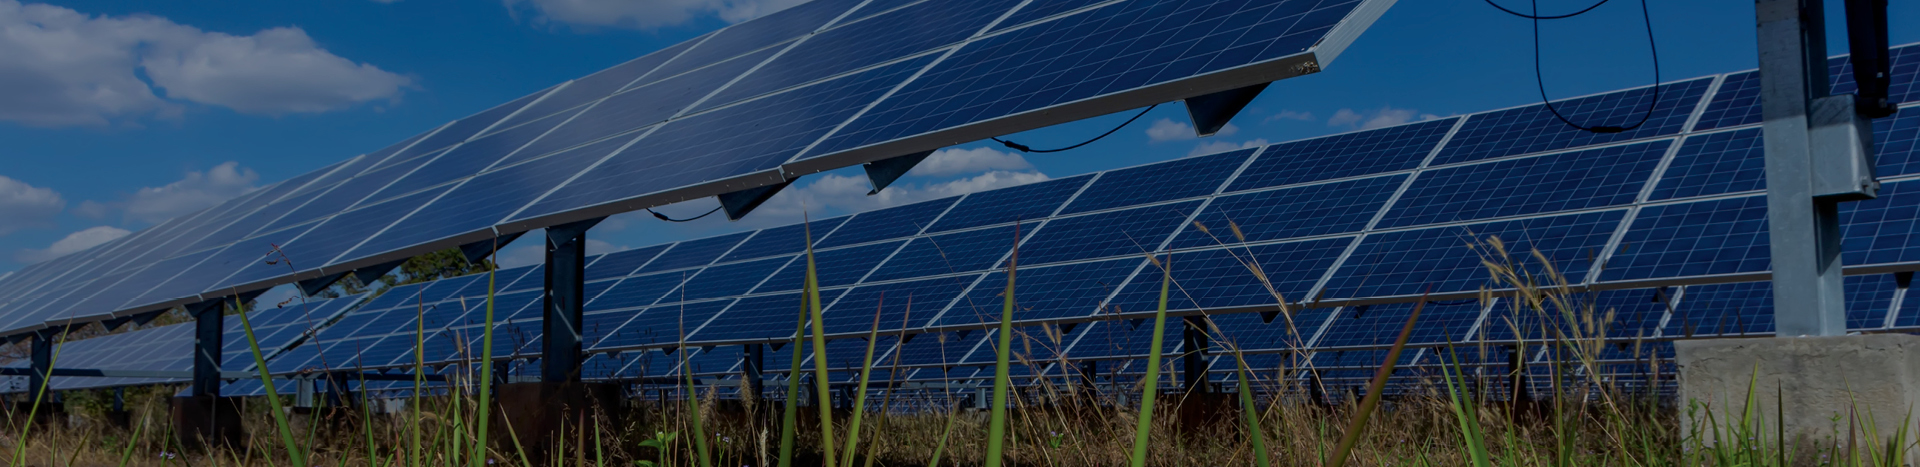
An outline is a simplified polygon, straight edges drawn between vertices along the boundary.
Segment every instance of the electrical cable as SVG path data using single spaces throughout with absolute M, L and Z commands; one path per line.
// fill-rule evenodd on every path
M 1610 1 L 1602 0 L 1588 7 L 1572 13 L 1562 15 L 1540 16 L 1538 10 L 1538 0 L 1530 0 L 1533 14 L 1522 14 L 1508 9 L 1490 0 L 1485 0 L 1487 4 L 1511 15 L 1532 20 L 1534 62 L 1537 88 L 1544 105 L 1553 116 L 1567 126 L 1586 132 L 1602 134 L 1620 133 L 1637 129 L 1647 123 L 1657 108 L 1661 94 L 1660 72 L 1657 48 L 1650 19 L 1650 12 L 1646 0 L 1641 0 L 1643 23 L 1647 34 L 1654 76 L 1651 101 L 1647 110 L 1636 123 L 1628 126 L 1599 125 L 1585 126 L 1575 123 L 1560 113 L 1548 97 L 1544 87 L 1544 77 L 1541 68 L 1541 51 L 1539 27 L 1539 21 L 1543 19 L 1549 20 L 1571 18 L 1588 12 Z
M 1102 139 L 1114 133 L 1127 126 L 1157 107 L 1158 103 L 1148 107 L 1125 122 L 1109 131 L 1094 138 L 1074 145 L 1055 149 L 1035 150 L 1026 145 L 994 137 L 989 138 L 1009 148 L 1025 153 L 1049 153 L 1066 151 L 1078 148 Z
M 721 207 L 716 207 L 706 213 L 694 217 L 682 219 L 674 219 L 648 208 L 647 211 L 655 217 L 664 221 L 680 223 L 689 222 L 703 218 L 718 212 L 723 206 Z

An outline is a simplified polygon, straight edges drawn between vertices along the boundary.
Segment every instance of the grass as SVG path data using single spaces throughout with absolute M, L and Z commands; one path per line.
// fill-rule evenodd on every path
M 812 251 L 807 251 L 807 275 L 790 351 L 784 389 L 769 396 L 782 402 L 778 418 L 752 404 L 727 404 L 696 385 L 683 348 L 676 384 L 649 388 L 678 394 L 657 402 L 641 400 L 567 421 L 548 440 L 522 439 L 514 429 L 494 434 L 493 358 L 479 358 L 476 373 L 459 375 L 435 391 L 416 376 L 407 411 L 374 414 L 370 403 L 346 412 L 316 412 L 304 421 L 289 416 L 280 394 L 247 408 L 246 431 L 257 434 L 243 445 L 194 448 L 177 443 L 164 408 L 174 386 L 146 392 L 131 402 L 138 422 L 131 430 L 108 426 L 94 410 L 72 411 L 81 424 L 36 424 L 13 418 L 9 436 L 0 439 L 14 454 L 11 465 L 484 466 L 670 466 L 757 465 L 1016 465 L 1601 466 L 1894 466 L 1916 451 L 1910 412 L 1894 433 L 1876 433 L 1874 419 L 1895 415 L 1856 411 L 1845 422 L 1846 439 L 1787 440 L 1778 417 L 1759 412 L 1761 394 L 1750 392 L 1737 408 L 1696 401 L 1676 405 L 1598 377 L 1611 314 L 1582 300 L 1539 253 L 1511 255 L 1496 237 L 1474 242 L 1491 277 L 1510 290 L 1499 295 L 1522 320 L 1491 324 L 1520 330 L 1532 322 L 1547 339 L 1523 344 L 1549 350 L 1545 368 L 1549 396 L 1537 403 L 1512 400 L 1498 370 L 1471 365 L 1475 345 L 1434 348 L 1443 363 L 1437 372 L 1403 374 L 1395 367 L 1427 301 L 1415 306 L 1364 392 L 1317 401 L 1304 395 L 1324 389 L 1305 358 L 1285 359 L 1299 367 L 1263 372 L 1249 368 L 1239 347 L 1204 315 L 1198 317 L 1232 358 L 1233 398 L 1220 410 L 1219 399 L 1160 389 L 1180 386 L 1172 374 L 1161 375 L 1162 362 L 1182 357 L 1162 354 L 1170 295 L 1187 292 L 1172 280 L 1172 258 L 1149 258 L 1161 273 L 1161 289 L 1145 371 L 1104 386 L 1076 387 L 1067 361 L 1032 360 L 1033 346 L 1063 346 L 1062 331 L 1048 326 L 1040 336 L 1015 328 L 1017 248 L 1010 255 L 1001 316 L 993 333 L 994 379 L 985 409 L 964 409 L 952 387 L 904 389 L 888 383 L 880 411 L 867 404 L 882 316 L 877 309 L 850 413 L 836 414 L 830 394 L 828 358 L 814 355 L 812 398 L 802 398 L 807 346 L 822 352 L 827 341 Z M 1052 376 L 1015 392 L 1011 376 L 1014 367 Z M 493 300 L 489 291 L 481 353 L 493 356 Z M 245 316 L 239 318 L 258 364 L 264 360 Z M 32 419 L 47 399 L 42 386 L 24 412 Z M 815 406 L 818 429 L 804 427 L 802 403 Z M 1291 328 L 1291 311 L 1276 291 L 1276 299 Z M 1249 274 L 1265 281 L 1265 273 L 1248 261 Z M 422 374 L 424 356 L 416 352 L 415 374 Z M 777 430 L 777 447 L 766 440 Z

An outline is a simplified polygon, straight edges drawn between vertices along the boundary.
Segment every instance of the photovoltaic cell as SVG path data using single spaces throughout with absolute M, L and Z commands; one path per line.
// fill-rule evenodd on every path
M 544 93 L 535 93 L 459 120 L 447 125 L 418 143 L 391 156 L 387 162 L 398 161 L 443 149 L 474 137 L 537 98 Z
M 919 233 L 957 201 L 959 197 L 950 197 L 902 206 L 862 213 L 855 216 L 830 236 L 816 242 L 816 248 L 827 248 L 909 236 Z
M 1199 205 L 1198 201 L 1186 202 L 1080 216 L 1052 219 L 1023 245 L 1019 254 L 1019 264 L 1034 264 L 1125 255 L 1143 255 L 1156 249 Z
M 1647 207 L 1640 210 L 1601 274 L 1601 280 L 1607 281 L 1768 271 L 1770 267 L 1770 253 L 1767 241 L 1766 197 L 1749 197 Z
M 1660 200 L 1765 190 L 1764 150 L 1760 130 L 1755 128 L 1732 131 L 1689 136 L 1663 174 L 1650 199 Z
M 802 299 L 799 293 L 745 297 L 737 302 L 723 314 L 689 336 L 689 342 L 708 342 L 738 340 L 787 338 L 793 336 L 801 308 Z M 825 303 L 832 303 L 845 289 L 820 290 L 820 300 Z
M 823 318 L 826 331 L 833 334 L 850 333 L 864 333 L 873 329 L 875 313 L 879 313 L 880 330 L 898 330 L 907 322 L 914 328 L 935 315 L 958 295 L 968 284 L 971 278 L 937 278 L 917 281 L 854 287 L 824 312 Z
M 1531 252 L 1537 248 L 1569 282 L 1576 284 L 1583 282 L 1592 257 L 1601 251 L 1623 216 L 1623 211 L 1599 212 L 1384 233 L 1368 235 L 1337 271 L 1325 287 L 1324 294 L 1328 298 L 1373 297 L 1421 294 L 1426 291 L 1443 292 L 1478 290 L 1482 286 L 1507 289 L 1507 284 L 1489 283 L 1487 268 L 1481 263 L 1481 250 L 1473 246 L 1498 236 L 1518 264 L 1512 266 L 1534 277 L 1545 277 L 1545 268 L 1533 259 Z
M 650 305 L 678 286 L 686 276 L 696 271 L 679 271 L 664 273 L 627 277 L 604 293 L 589 300 L 584 310 L 593 311 L 636 307 Z
M 585 281 L 594 281 L 607 278 L 628 276 L 667 248 L 667 245 L 656 245 L 647 247 L 625 250 L 604 255 L 586 267 L 585 276 Z
M 338 213 L 353 206 L 426 162 L 424 158 L 389 168 L 368 172 L 345 181 L 329 190 L 312 196 L 303 204 L 260 229 L 261 232 L 270 232 L 324 218 Z
M 1592 133 L 1573 128 L 1555 118 L 1543 104 L 1473 115 L 1457 132 L 1435 160 L 1433 164 L 1446 164 L 1674 134 L 1680 132 L 1713 79 L 1708 78 L 1659 85 L 1659 102 L 1653 102 L 1655 87 L 1649 87 L 1554 102 L 1555 108 L 1570 121 L 1586 126 L 1605 125 L 1629 126 L 1647 114 L 1649 105 L 1654 103 L 1654 109 L 1644 125 L 1634 130 L 1615 133 Z
M 759 20 L 740 23 L 716 32 L 690 51 L 664 65 L 634 85 L 640 85 L 652 80 L 662 79 L 745 53 L 788 41 L 813 32 L 828 25 L 833 20 L 854 9 L 860 2 L 856 0 L 815 0 L 765 16 Z
M 822 220 L 816 220 L 806 223 L 763 229 L 719 260 L 725 262 L 802 252 L 806 249 L 809 230 L 816 243 L 848 219 L 847 217 L 838 217 Z
M 1886 328 L 1886 318 L 1891 309 L 1893 299 L 1898 287 L 1896 278 L 1891 274 L 1873 274 L 1875 275 L 1846 276 L 1844 284 L 1847 315 L 1847 327 L 1851 330 L 1867 330 Z
M 1022 7 L 997 26 L 995 30 L 1002 30 L 1025 24 L 1051 16 L 1069 12 L 1074 10 L 1103 2 L 1105 0 L 1057 0 L 1042 2 L 1032 2 Z
M 761 260 L 709 267 L 699 272 L 683 284 L 680 289 L 669 294 L 663 301 L 670 302 L 688 301 L 737 295 L 743 294 L 752 289 L 788 261 L 788 258 L 773 258 Z
M 289 242 L 271 242 L 282 246 L 278 250 L 287 260 L 301 270 L 335 264 L 335 260 L 360 243 L 380 232 L 444 192 L 447 188 L 436 188 L 336 215 Z M 268 264 L 260 262 L 242 267 L 215 288 L 243 284 L 289 273 L 292 269 L 286 264 Z
M 1207 316 L 1222 335 L 1216 335 L 1209 329 L 1210 339 L 1216 342 L 1215 348 L 1225 351 L 1228 343 L 1243 351 L 1254 350 L 1293 350 L 1304 349 L 1307 342 L 1331 314 L 1338 309 L 1318 308 L 1295 308 L 1290 320 L 1287 316 L 1275 316 L 1269 322 L 1259 313 L 1239 313 L 1211 314 Z M 1271 364 L 1250 366 L 1256 368 L 1272 368 Z M 1231 355 L 1224 361 L 1231 365 Z
M 1237 191 L 1413 169 L 1419 165 L 1458 122 L 1460 118 L 1452 117 L 1413 124 L 1356 132 L 1273 145 L 1266 148 L 1229 186 L 1228 191 Z
M 1504 300 L 1495 304 L 1480 329 L 1471 339 L 1507 343 L 1523 337 L 1531 345 L 1556 339 L 1579 340 L 1596 337 L 1621 338 L 1652 338 L 1659 329 L 1660 320 L 1667 313 L 1668 305 L 1676 296 L 1677 288 L 1613 290 L 1575 294 L 1565 297 L 1570 309 L 1562 309 L 1550 302 L 1543 310 L 1521 307 L 1516 311 L 1515 302 Z M 1575 317 L 1571 322 L 1565 316 Z
M 617 201 L 688 185 L 772 169 L 783 163 L 850 116 L 927 64 L 929 56 L 908 60 L 673 121 L 539 202 L 517 217 L 521 219 Z
M 814 256 L 816 279 L 823 288 L 851 284 L 858 281 L 900 246 L 901 242 L 888 242 L 841 249 L 816 252 Z M 788 263 L 757 289 L 755 293 L 801 289 L 804 284 L 807 258 L 803 255 Z
M 967 330 L 936 332 L 911 335 L 898 349 L 900 366 L 947 365 L 957 363 L 978 345 L 989 333 L 983 330 L 969 329 Z
M 1100 303 L 1114 292 L 1142 260 L 1135 258 L 1020 269 L 1015 272 L 1015 320 L 1024 321 L 1045 320 L 1089 316 L 1099 311 Z M 962 299 L 931 325 L 958 326 L 997 323 L 1003 310 L 1007 280 L 1005 271 L 996 271 L 989 274 Z
M 1406 180 L 1406 175 L 1394 175 L 1218 197 L 1194 219 L 1195 225 L 1188 227 L 1170 244 L 1170 248 L 1179 249 L 1231 244 L 1254 242 L 1360 231 L 1379 212 L 1381 207 Z
M 1423 172 L 1376 227 L 1386 228 L 1533 214 L 1631 204 L 1671 145 L 1671 139 L 1654 142 L 1484 163 Z
M 1916 157 L 1916 141 L 1920 141 L 1920 107 L 1910 107 L 1900 110 L 1895 116 L 1874 120 L 1876 175 L 1882 177 L 1920 173 L 1920 157 Z
M 984 270 L 997 264 L 1016 245 L 1015 226 L 1004 226 L 949 234 L 935 235 L 913 239 L 866 280 L 879 281 Z M 1030 225 L 1019 234 L 1023 236 L 1032 230 Z
M 565 121 L 573 114 L 569 111 L 477 139 L 426 159 L 430 159 L 414 171 L 375 193 L 371 199 L 383 199 L 471 176 L 488 168 L 523 146 Z
M 970 194 L 944 215 L 927 231 L 931 233 L 1019 221 L 1028 224 L 1036 224 L 1056 211 L 1064 201 L 1080 190 L 1091 179 L 1090 175 L 1078 176 Z
M 1392 345 L 1398 337 L 1397 329 L 1405 324 L 1416 304 L 1412 303 L 1395 303 L 1341 308 L 1319 341 L 1315 342 L 1315 347 L 1375 346 Z M 1409 344 L 1427 344 L 1465 341 L 1472 326 L 1480 320 L 1485 305 L 1477 301 L 1429 302 L 1422 308 L 1419 320 L 1408 340 Z
M 1770 334 L 1774 331 L 1772 289 L 1770 281 L 1696 286 L 1688 286 L 1662 333 L 1666 337 L 1688 337 L 1720 335 Z
M 686 74 L 620 92 L 590 107 L 575 118 L 525 147 L 516 158 L 520 160 L 645 127 L 664 121 L 681 113 L 694 103 L 771 56 L 775 50 L 767 50 L 743 56 Z
M 680 342 L 682 330 L 690 334 L 701 325 L 733 303 L 729 300 L 719 300 L 649 308 L 635 316 L 614 332 L 617 338 L 602 344 L 601 348 L 609 348 L 614 343 L 625 346 L 644 346 L 676 344 Z
M 1905 263 L 1920 261 L 1920 233 L 1914 230 L 1920 223 L 1920 181 L 1883 184 L 1878 197 L 1874 199 L 1840 204 L 1839 210 L 1842 238 L 1842 262 L 1851 265 Z
M 1113 321 L 1101 321 L 1084 325 L 1084 334 L 1068 348 L 1068 356 L 1073 359 L 1098 359 L 1122 357 L 1144 356 L 1150 352 L 1154 326 L 1152 320 L 1117 320 Z M 1171 357 L 1177 354 L 1182 342 L 1182 328 L 1178 320 L 1170 320 L 1166 323 L 1162 337 L 1162 354 Z M 983 345 L 981 351 L 989 351 Z
M 1034 25 L 972 42 L 822 144 L 813 154 L 826 154 L 932 131 L 1026 112 L 1049 106 L 1244 65 L 1263 62 L 1304 52 L 1322 38 L 1324 32 L 1347 15 L 1359 2 L 1321 2 L 1301 0 L 1263 0 L 1229 3 L 1198 1 L 1124 2 Z M 1179 28 L 1161 28 L 1162 24 L 1184 24 Z
M 1069 214 L 1208 195 L 1218 190 L 1222 182 L 1254 152 L 1255 148 L 1160 163 L 1146 166 L 1110 171 L 1104 174 L 1075 199 L 1060 213 Z
M 1170 262 L 1173 283 L 1168 293 L 1168 310 L 1202 310 L 1215 311 L 1244 307 L 1265 307 L 1277 310 L 1282 299 L 1290 303 L 1300 303 L 1311 299 L 1307 294 L 1354 240 L 1350 237 L 1336 238 L 1238 248 L 1216 249 L 1173 253 Z M 1107 307 L 1106 312 L 1150 313 L 1157 308 L 1163 280 L 1163 271 L 1157 266 L 1147 265 Z
M 836 25 L 833 29 L 811 36 L 711 98 L 701 108 L 709 108 L 923 52 L 965 40 L 1021 2 L 1017 0 L 987 0 L 968 2 L 922 2 L 867 19 Z M 915 25 L 903 29 L 901 25 Z
M 636 273 L 645 273 L 674 270 L 691 267 L 704 266 L 711 263 L 754 232 L 744 232 L 679 242 L 644 267 L 636 271 Z
M 1761 123 L 1760 78 L 1756 70 L 1726 75 L 1720 87 L 1695 125 L 1694 131 L 1722 128 Z
M 551 115 L 565 109 L 574 108 L 611 95 L 652 70 L 690 48 L 698 39 L 674 45 L 587 76 L 574 80 L 540 101 L 529 106 L 517 116 L 503 123 L 503 125 L 515 124 Z

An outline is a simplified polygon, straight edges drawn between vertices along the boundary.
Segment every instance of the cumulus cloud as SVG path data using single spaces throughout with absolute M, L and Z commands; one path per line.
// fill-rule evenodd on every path
M 1197 138 L 1194 127 L 1186 122 L 1164 118 L 1157 120 L 1145 131 L 1151 142 L 1179 141 Z M 1238 132 L 1238 127 L 1229 122 L 1212 136 L 1230 136 Z
M 110 226 L 96 226 L 70 234 L 56 241 L 46 248 L 40 249 L 22 249 L 15 254 L 16 261 L 23 263 L 38 263 L 83 250 L 123 237 L 131 233 L 130 231 Z
M 534 24 L 560 24 L 589 27 L 614 27 L 646 30 L 681 24 L 697 18 L 712 17 L 731 23 L 735 23 L 760 17 L 802 3 L 807 0 L 653 0 L 643 1 L 621 0 L 502 0 L 511 11 L 531 13 Z
M 319 46 L 299 27 L 270 28 L 245 37 L 206 31 L 151 15 L 91 16 L 65 7 L 0 0 L 0 119 L 37 126 L 103 125 L 120 119 L 147 116 L 175 118 L 184 110 L 183 102 L 226 107 L 244 113 L 273 115 L 330 111 L 369 101 L 397 99 L 412 79 L 334 55 Z
M 1019 154 L 983 147 L 970 149 L 947 148 L 936 151 L 908 172 L 909 176 L 941 177 L 998 170 L 1003 171 L 1015 171 L 1033 169 L 1032 164 Z
M 258 188 L 259 175 L 251 169 L 239 167 L 237 163 L 229 161 L 218 165 L 204 172 L 188 172 L 182 179 L 163 186 L 142 188 L 122 201 L 111 203 L 86 203 L 80 210 L 84 216 L 96 217 L 117 209 L 126 221 L 134 222 L 155 223 L 214 205 Z
M 0 225 L 0 235 L 5 235 L 25 228 L 46 226 L 64 209 L 66 202 L 60 194 L 50 189 L 35 186 L 4 176 L 0 176 L 0 219 L 5 219 Z
M 1263 146 L 1270 144 L 1266 139 L 1261 138 L 1248 141 L 1237 143 L 1225 141 L 1216 141 L 1199 144 L 1188 153 L 1188 156 L 1211 154 L 1241 149 L 1251 148 Z
M 1278 113 L 1269 116 L 1262 121 L 1264 123 L 1282 120 L 1305 121 L 1312 121 L 1316 119 L 1311 112 L 1302 112 L 1290 110 L 1283 110 Z
M 1383 107 L 1377 110 L 1365 111 L 1358 111 L 1348 108 L 1342 108 L 1328 119 L 1328 126 L 1360 129 L 1371 129 L 1397 125 L 1415 121 L 1431 120 L 1440 117 L 1433 114 L 1421 113 L 1411 109 L 1399 109 L 1388 107 Z

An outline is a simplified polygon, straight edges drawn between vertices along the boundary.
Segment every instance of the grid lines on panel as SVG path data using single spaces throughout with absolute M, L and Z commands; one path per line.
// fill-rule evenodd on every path
M 1487 239 L 1498 236 L 1517 267 L 1536 277 L 1545 277 L 1545 267 L 1532 257 L 1532 250 L 1539 249 L 1570 284 L 1583 282 L 1592 257 L 1598 254 L 1612 235 L 1624 214 L 1621 210 L 1607 211 L 1414 230 L 1369 234 L 1339 268 L 1324 288 L 1324 296 L 1331 298 L 1351 298 L 1417 295 L 1429 290 L 1436 293 L 1478 290 L 1482 285 L 1498 288 L 1509 286 L 1489 282 L 1487 268 L 1481 263 L 1482 253 L 1490 253 Z
M 1208 195 L 1216 192 L 1225 179 L 1259 148 L 1250 148 L 1212 155 L 1202 156 L 1106 172 L 1067 206 L 1060 214 L 1070 214 Z
M 1271 145 L 1231 183 L 1228 192 L 1414 169 L 1425 159 L 1461 118 L 1456 117 Z
M 1435 160 L 1434 164 L 1446 164 L 1673 134 L 1680 132 L 1714 79 L 1703 78 L 1659 85 L 1659 102 L 1653 102 L 1655 87 L 1650 87 L 1559 101 L 1553 104 L 1560 114 L 1581 125 L 1630 125 L 1648 112 L 1649 104 L 1654 108 L 1645 125 L 1634 130 L 1610 134 L 1590 133 L 1570 127 L 1558 120 L 1541 104 L 1479 114 L 1471 116 Z
M 1383 204 L 1406 179 L 1405 175 L 1386 176 L 1216 197 L 1168 247 L 1174 249 L 1190 248 L 1353 232 L 1363 229 L 1380 210 Z
M 1142 255 L 1154 250 L 1199 207 L 1199 200 L 1152 206 L 1086 215 L 1051 219 L 1022 246 L 1019 255 L 1019 264 L 1041 264 L 1053 262 L 1126 255 Z
M 1755 196 L 1738 198 L 1644 207 L 1640 210 L 1619 246 L 1608 260 L 1600 279 L 1606 281 L 1767 271 L 1770 267 L 1770 251 L 1767 241 L 1766 198 Z
M 1221 310 L 1244 307 L 1270 307 L 1277 310 L 1282 299 L 1291 304 L 1309 301 L 1308 293 L 1353 241 L 1352 237 L 1335 238 L 1255 246 L 1172 253 L 1170 263 L 1173 283 L 1168 294 L 1168 310 Z M 1157 308 L 1163 280 L 1163 270 L 1150 264 L 1118 295 L 1111 300 L 1103 311 L 1121 313 L 1149 312 Z
M 1652 142 L 1438 169 L 1422 172 L 1376 227 L 1384 228 L 1513 216 L 1631 204 L 1669 148 L 1671 139 Z
M 1015 272 L 1015 319 L 1021 321 L 1043 320 L 1089 316 L 1098 310 L 1101 302 L 1112 293 L 1141 262 L 1140 258 L 1123 258 L 1113 260 L 1031 268 L 1018 268 Z M 1004 270 L 990 273 L 941 316 L 938 322 L 928 325 L 949 326 L 979 325 L 999 322 L 1005 299 L 1007 274 Z
M 1764 148 L 1761 142 L 1761 130 L 1755 128 L 1688 136 L 1665 171 L 1649 200 L 1662 200 L 1761 190 L 1765 188 Z

